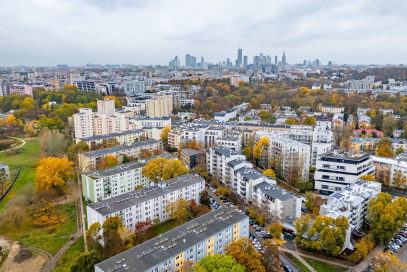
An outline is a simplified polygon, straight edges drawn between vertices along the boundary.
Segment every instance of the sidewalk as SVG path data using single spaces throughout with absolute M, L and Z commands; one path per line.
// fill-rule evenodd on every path
M 305 265 L 310 271 L 315 272 L 317 271 L 307 262 L 302 258 L 298 252 L 286 249 L 280 248 L 280 251 L 290 253 L 294 256 L 304 265 Z
M 371 263 L 374 258 L 378 253 L 379 251 L 383 250 L 385 246 L 381 244 L 378 244 L 373 251 L 369 253 L 369 255 L 365 257 L 363 261 L 361 261 L 358 265 L 354 267 L 352 271 L 362 271 Z

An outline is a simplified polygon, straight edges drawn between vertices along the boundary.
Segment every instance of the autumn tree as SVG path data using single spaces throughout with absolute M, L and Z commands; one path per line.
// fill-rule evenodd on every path
M 195 267 L 195 271 L 198 272 L 213 272 L 220 271 L 218 272 L 224 271 L 245 272 L 245 267 L 244 267 L 237 262 L 236 259 L 231 256 L 219 254 L 214 254 L 216 255 L 209 255 L 203 258 L 198 262 L 196 263 Z
M 263 173 L 264 175 L 269 176 L 274 179 L 276 179 L 276 175 L 274 171 L 271 169 L 266 169 Z
M 163 180 L 166 180 L 180 176 L 189 173 L 188 168 L 183 165 L 180 160 L 176 159 L 169 159 L 165 164 L 162 171 L 163 171 L 163 175 L 162 176 Z
M 393 237 L 394 233 L 402 227 L 407 218 L 406 216 L 407 208 L 407 201 L 405 197 L 400 197 L 393 201 L 392 197 L 387 193 L 382 192 L 378 196 L 374 197 L 369 201 L 367 211 L 367 219 L 369 220 L 373 235 L 373 237 L 377 242 L 382 241 L 385 243 L 389 242 L 392 237 Z
M 261 137 L 255 146 L 254 145 L 253 152 L 253 157 L 257 160 L 259 160 L 262 154 L 266 149 L 268 145 L 269 147 L 269 141 L 267 137 L 262 137 L 262 139 Z
M 98 169 L 102 169 L 115 166 L 119 164 L 118 158 L 114 156 L 110 155 L 107 155 L 106 158 L 105 158 L 99 162 L 98 167 Z
M 382 129 L 385 134 L 390 137 L 393 135 L 393 131 L 395 126 L 395 121 L 393 116 L 391 115 L 385 115 L 383 119 L 383 124 Z
M 17 205 L 8 205 L 7 208 L 4 213 L 4 219 L 3 224 L 4 224 L 8 225 L 11 229 L 15 229 L 19 230 L 23 225 L 25 221 L 29 216 L 26 211 L 25 208 Z
M 401 170 L 398 170 L 395 175 L 394 178 L 394 183 L 396 187 L 400 188 L 405 189 L 407 184 L 407 179 L 406 177 Z
M 101 247 L 100 241 L 102 238 L 100 235 L 101 228 L 102 228 L 99 222 L 96 222 L 89 226 L 88 230 L 86 232 L 86 241 L 89 249 L 92 250 L 96 250 L 100 251 L 102 246 Z
M 166 212 L 171 215 L 170 216 L 171 219 L 176 221 L 180 224 L 182 224 L 188 221 L 192 216 L 191 211 L 190 212 L 188 201 L 183 198 L 181 198 L 166 206 Z
M 377 256 L 373 259 L 372 264 L 372 268 L 374 272 L 399 272 L 406 271 L 407 269 L 407 265 L 399 259 L 398 259 L 396 255 L 394 255 L 389 252 L 383 253 L 385 252 L 380 251 Z
M 297 124 L 297 120 L 293 118 L 289 118 L 285 120 L 284 123 L 284 124 L 289 125 L 295 125 Z
M 59 221 L 58 217 L 55 214 L 55 208 L 54 203 L 53 201 L 49 201 L 44 198 L 43 197 L 38 205 L 38 208 L 36 209 L 36 213 L 34 213 L 34 218 L 33 225 L 43 227 L 52 225 L 58 223 Z
M 228 196 L 231 194 L 231 190 L 225 187 L 219 187 L 217 190 L 217 194 L 219 195 Z
M 271 225 L 268 230 L 270 233 L 271 234 L 272 234 L 274 238 L 280 239 L 282 234 L 283 229 L 282 225 L 278 223 L 275 223 Z
M 382 138 L 376 145 L 376 152 L 377 156 L 386 157 L 394 157 L 394 153 L 391 149 L 391 141 L 388 139 L 386 138 Z
M 316 126 L 316 121 L 314 116 L 308 116 L 310 117 L 306 117 L 306 119 L 304 121 L 304 125 L 309 126 Z
M 369 174 L 370 175 L 365 175 L 360 177 L 360 179 L 368 181 L 375 181 L 375 179 L 373 175 Z
M 368 247 L 368 246 L 365 241 L 366 240 L 361 239 L 360 242 L 355 245 L 355 250 L 354 255 L 357 260 L 363 259 L 363 258 L 367 256 L 369 252 Z
M 263 247 L 264 251 L 262 254 L 263 260 L 265 266 L 266 272 L 277 272 L 281 271 L 280 268 L 280 256 L 279 247 L 282 246 L 282 240 L 280 244 L 274 239 L 272 240 L 268 240 L 263 243 Z
M 107 218 L 105 222 L 103 224 L 103 234 L 104 236 L 107 234 L 114 232 L 118 232 L 118 231 L 122 224 L 122 219 L 118 216 L 113 216 L 108 218 Z
M 49 157 L 41 160 L 36 172 L 35 182 L 38 189 L 42 191 L 48 191 L 55 190 L 60 191 L 64 187 L 67 180 L 72 174 L 73 168 L 73 163 L 64 158 Z
M 163 142 L 164 146 L 168 146 L 168 135 L 171 130 L 171 127 L 169 126 L 165 126 L 162 130 L 160 134 L 161 139 Z
M 229 243 L 225 246 L 225 254 L 234 257 L 241 266 L 246 267 L 247 271 L 252 271 L 265 272 L 265 268 L 262 263 L 262 259 L 260 254 L 253 248 L 251 241 L 249 238 L 244 237 L 236 241 Z
M 32 123 L 26 123 L 24 126 L 24 133 L 25 133 L 31 137 L 35 137 L 37 133 L 35 129 L 33 127 Z
M 168 160 L 165 158 L 157 158 L 157 159 L 149 161 L 146 165 L 142 170 L 142 174 L 146 177 L 150 179 L 152 181 L 156 183 L 160 181 L 162 181 L 163 171 L 164 166 Z
M 258 115 L 261 119 L 262 122 L 274 124 L 276 121 L 276 117 L 269 111 L 264 110 L 260 110 L 258 114 Z
M 140 152 L 139 157 L 142 158 L 148 158 L 153 156 L 152 151 L 148 149 L 141 149 Z

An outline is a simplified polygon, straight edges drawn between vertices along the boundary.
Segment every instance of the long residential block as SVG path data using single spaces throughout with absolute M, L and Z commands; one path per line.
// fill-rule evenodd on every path
M 228 243 L 249 235 L 249 219 L 246 215 L 228 208 L 220 208 L 180 226 L 159 236 L 95 265 L 95 272 L 110 272 L 114 271 L 121 272 L 146 272 L 181 271 L 182 265 L 187 261 L 197 262 L 206 256 L 217 254 L 223 254 L 225 246 Z
M 198 205 L 200 202 L 200 192 L 204 191 L 205 180 L 197 174 L 188 174 L 168 180 L 155 185 L 147 187 L 105 200 L 87 206 L 87 212 L 88 226 L 98 221 L 102 226 L 106 219 L 112 216 L 119 216 L 122 220 L 124 226 L 134 231 L 135 224 L 139 222 L 143 222 L 149 219 L 153 220 L 157 218 L 160 222 L 168 220 L 170 215 L 166 213 L 166 207 L 171 203 L 181 198 L 188 200 L 194 199 Z

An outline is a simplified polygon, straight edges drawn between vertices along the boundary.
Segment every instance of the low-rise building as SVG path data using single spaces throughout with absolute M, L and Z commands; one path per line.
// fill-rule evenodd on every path
M 360 177 L 365 175 L 374 174 L 374 170 L 373 161 L 370 154 L 346 152 L 339 153 L 338 151 L 329 151 L 329 152 L 319 155 L 316 164 L 316 171 L 314 176 L 315 182 L 315 189 L 319 191 L 322 194 L 328 195 L 336 191 L 340 191 L 346 186 L 355 182 Z
M 103 135 L 94 136 L 81 138 L 76 138 L 75 141 L 77 143 L 82 141 L 88 144 L 91 150 L 95 149 L 99 145 L 107 144 L 105 145 L 114 144 L 124 145 L 133 143 L 142 140 L 140 139 L 145 139 L 150 138 L 147 130 L 137 129 L 139 130 L 131 130 L 122 132 Z
M 109 272 L 117 269 L 130 272 L 171 271 L 181 271 L 183 264 L 188 261 L 196 263 L 206 256 L 217 254 L 224 254 L 224 249 L 227 244 L 242 238 L 249 236 L 249 218 L 243 214 L 228 208 L 220 208 L 191 221 L 139 245 L 95 265 L 95 272 Z
M 180 159 L 182 163 L 190 169 L 191 169 L 198 165 L 201 160 L 205 163 L 206 153 L 204 150 L 198 150 L 186 148 L 182 149 L 181 150 L 181 154 Z
M 234 109 L 226 109 L 228 110 L 223 110 L 225 111 L 215 113 L 214 118 L 216 120 L 224 122 L 228 121 L 237 117 L 237 111 Z
M 344 107 L 327 106 L 322 106 L 321 109 L 322 112 L 329 113 L 333 113 L 331 114 L 338 113 L 343 113 L 345 109 Z
M 144 222 L 148 219 L 152 220 L 158 220 L 161 222 L 167 221 L 171 217 L 166 211 L 167 205 L 181 198 L 188 200 L 195 200 L 197 204 L 201 203 L 199 194 L 205 189 L 205 180 L 197 174 L 188 174 L 181 176 L 146 187 L 104 200 L 87 206 L 87 216 L 88 226 L 94 223 L 99 222 L 101 226 L 109 217 L 118 216 L 122 219 L 122 224 L 129 229 L 135 231 L 135 225 L 140 222 Z

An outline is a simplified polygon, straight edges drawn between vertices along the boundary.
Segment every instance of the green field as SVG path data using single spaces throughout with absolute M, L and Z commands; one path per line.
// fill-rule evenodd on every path
M 333 272 L 343 272 L 349 270 L 343 267 L 333 265 L 323 262 L 313 259 L 305 257 L 302 258 L 308 263 L 318 272 L 324 272 L 328 271 Z
M 157 236 L 164 233 L 169 231 L 170 230 L 178 226 L 179 225 L 176 221 L 172 220 L 171 220 L 161 223 L 157 223 L 159 224 L 154 225 L 153 230 L 154 228 L 154 235 Z
M 13 187 L 5 199 L 0 202 L 0 216 L 3 214 L 6 203 L 17 195 L 19 195 L 20 191 L 25 185 L 30 184 L 34 184 L 35 172 L 36 171 L 35 166 L 39 163 L 41 150 L 40 145 L 38 139 L 34 139 L 26 140 L 26 144 L 21 148 L 22 153 L 12 156 L 7 155 L 7 152 L 0 153 L 0 162 L 9 165 L 11 178 L 14 179 L 15 174 L 18 172 L 18 168 L 22 167 L 21 173 L 18 179 Z
M 284 252 L 285 257 L 286 256 L 296 265 L 304 272 L 311 272 L 303 263 L 292 254 L 288 252 Z
M 51 272 L 71 272 L 70 268 L 73 262 L 77 256 L 84 252 L 84 240 L 82 235 L 81 237 L 76 240 L 72 245 L 61 257 L 58 262 L 57 267 Z

